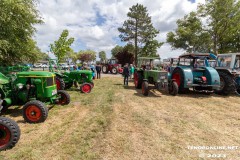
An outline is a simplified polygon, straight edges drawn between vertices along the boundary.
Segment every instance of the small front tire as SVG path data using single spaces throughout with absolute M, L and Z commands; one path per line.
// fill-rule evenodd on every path
M 48 114 L 48 110 L 44 103 L 40 101 L 36 100 L 32 100 L 34 101 L 30 101 L 26 103 L 23 107 L 23 117 L 26 122 L 31 123 L 39 123 L 44 122 L 47 118 Z
M 144 81 L 142 84 L 142 93 L 144 96 L 148 96 L 149 92 L 149 85 L 147 81 Z
M 58 104 L 61 105 L 66 105 L 70 103 L 70 97 L 69 93 L 63 90 L 58 90 L 57 94 L 60 98 L 58 100 Z

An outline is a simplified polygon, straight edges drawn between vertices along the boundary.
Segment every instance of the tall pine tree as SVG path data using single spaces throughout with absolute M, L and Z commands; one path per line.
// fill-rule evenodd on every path
M 153 40 L 157 35 L 160 32 L 154 28 L 152 22 L 151 23 L 151 18 L 148 13 L 147 8 L 140 4 L 136 4 L 130 8 L 130 10 L 127 14 L 127 15 L 129 19 L 125 21 L 122 27 L 118 29 L 120 33 L 120 37 L 122 41 L 133 43 L 134 43 L 135 51 L 134 57 L 135 61 L 135 66 L 137 62 L 137 58 L 139 54 L 139 48 L 145 48 L 144 50 L 148 50 L 146 49 L 146 44 L 152 42 L 152 41 L 157 42 Z M 161 44 L 160 44 L 158 45 L 151 45 L 151 47 L 155 46 L 160 48 Z M 156 52 L 156 49 L 151 49 L 151 51 L 155 51 Z M 150 55 L 152 55 L 157 54 L 155 53 L 150 53 Z

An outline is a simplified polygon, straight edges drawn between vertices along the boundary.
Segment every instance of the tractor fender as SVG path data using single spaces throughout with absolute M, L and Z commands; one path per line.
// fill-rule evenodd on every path
M 55 72 L 54 74 L 59 77 L 62 78 L 63 78 L 63 75 L 60 73 Z
M 184 79 L 184 88 L 189 88 L 191 87 L 187 85 L 191 84 L 189 85 L 193 84 L 193 76 L 191 68 L 187 66 L 179 66 L 175 68 L 174 69 L 173 71 L 178 68 L 182 70 L 183 71 Z
M 219 89 L 220 86 L 220 78 L 218 73 L 217 70 L 211 67 L 207 67 L 204 69 L 206 69 L 205 73 L 207 80 L 208 85 L 214 85 L 213 88 L 214 89 Z M 218 86 L 219 86 L 219 87 L 215 87 Z

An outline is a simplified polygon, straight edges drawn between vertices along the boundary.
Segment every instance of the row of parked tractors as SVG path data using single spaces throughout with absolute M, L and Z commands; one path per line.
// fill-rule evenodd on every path
M 142 94 L 146 96 L 149 94 L 149 89 L 154 88 L 160 90 L 166 90 L 172 95 L 176 95 L 179 93 L 187 93 L 191 89 L 194 91 L 208 93 L 206 94 L 215 93 L 221 95 L 228 95 L 232 93 L 240 94 L 240 53 L 236 53 L 220 54 L 216 57 L 214 54 L 208 53 L 198 54 L 188 53 L 180 56 L 176 59 L 170 59 L 170 63 L 168 67 L 168 71 L 160 70 L 154 67 L 152 63 L 155 58 L 143 57 L 138 58 L 138 66 L 140 67 L 135 69 L 134 79 L 134 83 L 136 88 L 142 89 Z M 147 65 L 150 65 L 150 69 L 147 69 Z
M 38 123 L 43 122 L 47 119 L 48 115 L 48 109 L 45 105 L 66 105 L 70 103 L 70 96 L 66 90 L 72 87 L 73 85 L 83 93 L 90 93 L 94 85 L 93 81 L 92 72 L 88 70 L 75 71 L 65 72 L 67 71 L 62 72 L 56 68 L 54 69 L 50 66 L 50 71 L 29 71 L 28 68 L 19 66 L 5 67 L 0 67 L 0 109 L 1 113 L 6 112 L 10 106 L 17 105 L 23 105 L 22 111 L 24 120 L 29 123 Z M 20 130 L 16 122 L 8 118 L 4 117 L 0 117 L 0 150 L 4 150 L 9 149 L 15 146 L 18 141 L 20 137 Z M 58 64 L 57 60 L 50 60 L 51 64 L 56 63 Z

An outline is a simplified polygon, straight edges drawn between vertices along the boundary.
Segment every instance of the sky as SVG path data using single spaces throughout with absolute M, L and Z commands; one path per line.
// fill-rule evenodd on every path
M 60 34 L 65 29 L 69 29 L 70 37 L 74 37 L 75 41 L 71 46 L 76 53 L 81 50 L 90 49 L 97 52 L 104 51 L 107 53 L 107 57 L 111 58 L 111 49 L 117 45 L 124 46 L 126 43 L 121 42 L 117 28 L 122 26 L 123 22 L 127 19 L 127 13 L 129 12 L 129 8 L 138 3 L 147 7 L 148 12 L 152 19 L 153 26 L 161 32 L 156 38 L 160 42 L 166 42 L 166 37 L 167 33 L 176 29 L 176 20 L 191 12 L 196 10 L 198 3 L 204 3 L 204 0 L 39 0 L 37 7 L 44 24 L 38 25 L 35 26 L 37 31 L 34 37 L 42 51 L 47 52 L 50 50 L 49 45 L 59 38 Z M 170 45 L 167 42 L 162 47 L 158 49 L 158 53 L 162 59 L 172 57 L 176 57 L 184 52 L 183 50 L 172 50 Z

